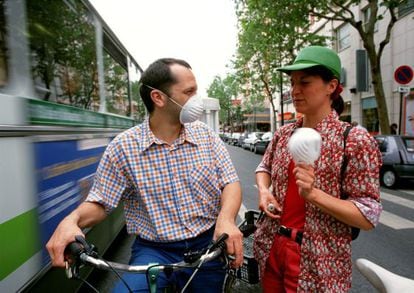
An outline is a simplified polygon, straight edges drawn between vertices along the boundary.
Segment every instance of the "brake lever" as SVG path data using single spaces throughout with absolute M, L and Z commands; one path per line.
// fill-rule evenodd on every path
M 83 254 L 90 256 L 97 257 L 98 255 L 96 249 L 94 245 L 87 242 L 83 236 L 77 235 L 75 237 L 75 241 L 71 243 L 66 247 L 65 252 L 65 271 L 67 278 L 71 279 L 73 278 L 78 279 L 80 275 L 80 268 L 83 267 L 79 257 Z
M 229 236 L 227 233 L 223 233 L 212 243 L 208 249 L 208 251 L 210 251 L 214 250 L 218 248 L 224 249 L 226 245 L 225 242 L 226 238 L 227 240 Z

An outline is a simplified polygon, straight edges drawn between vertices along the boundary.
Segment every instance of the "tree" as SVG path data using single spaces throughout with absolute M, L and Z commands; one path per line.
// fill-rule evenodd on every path
M 323 19 L 340 21 L 349 24 L 357 30 L 361 38 L 369 60 L 373 87 L 378 107 L 378 115 L 381 132 L 385 134 L 390 134 L 389 121 L 387 105 L 383 85 L 381 69 L 381 60 L 384 49 L 390 41 L 392 29 L 397 20 L 396 9 L 399 5 L 406 1 L 396 0 L 369 0 L 368 5 L 366 9 L 369 9 L 369 15 L 366 23 L 356 19 L 351 7 L 360 3 L 360 1 L 354 0 L 342 1 L 337 0 L 333 1 L 319 1 L 310 7 L 310 13 L 313 15 Z M 375 36 L 376 23 L 380 21 L 387 21 L 386 26 L 386 32 L 381 40 L 379 36 Z M 384 17 L 389 13 L 389 17 Z M 382 7 L 385 9 L 380 9 Z
M 308 14 L 304 11 L 300 9 L 290 9 L 300 5 L 300 1 L 280 0 L 276 1 L 258 0 L 235 0 L 236 8 L 240 31 L 239 36 L 239 42 L 235 64 L 240 84 L 243 84 L 242 88 L 242 94 L 246 97 L 255 96 L 254 101 L 261 102 L 265 99 L 268 100 L 272 108 L 274 120 L 273 123 L 276 127 L 277 114 L 278 110 L 274 103 L 275 95 L 278 90 L 281 96 L 283 92 L 283 77 L 281 72 L 277 72 L 276 68 L 281 66 L 285 62 L 293 59 L 295 51 L 305 43 L 309 44 L 321 44 L 325 41 L 326 37 L 313 34 L 302 29 L 308 25 Z
M 258 0 L 235 0 L 238 11 L 239 21 L 242 25 L 239 52 L 244 54 L 246 46 L 255 46 L 260 60 L 270 65 L 265 52 L 271 50 L 278 55 L 272 57 L 279 63 L 288 63 L 291 54 L 304 45 L 315 44 L 323 40 L 319 39 L 309 31 L 311 17 L 333 21 L 338 21 L 349 24 L 356 29 L 361 38 L 369 60 L 373 87 L 377 102 L 381 130 L 384 134 L 389 132 L 389 122 L 387 106 L 383 87 L 381 69 L 381 58 L 385 47 L 390 42 L 391 32 L 397 19 L 395 11 L 397 7 L 407 1 L 395 0 L 368 0 L 366 9 L 369 9 L 369 16 L 365 24 L 355 16 L 351 7 L 360 4 L 361 0 L 303 0 L 299 1 L 281 0 L 276 1 Z M 386 21 L 386 32 L 381 39 L 374 39 L 376 23 L 381 21 Z M 245 65 L 247 60 L 244 56 L 241 62 L 239 54 L 239 62 Z M 269 47 L 263 46 L 266 42 L 265 37 L 270 41 Z M 269 70 L 269 74 L 274 74 L 273 70 Z M 260 47 L 255 43 L 260 41 Z M 262 69 L 268 68 L 262 64 Z M 248 12 L 252 16 L 246 16 Z
M 220 107 L 219 119 L 222 123 L 226 120 L 225 124 L 232 129 L 230 130 L 233 131 L 233 113 L 237 113 L 237 109 L 233 109 L 232 100 L 233 99 L 238 97 L 238 85 L 236 75 L 232 74 L 228 74 L 223 80 L 219 75 L 215 77 L 212 83 L 207 90 L 207 94 L 211 97 L 219 99 Z M 240 112 L 240 108 L 238 111 Z

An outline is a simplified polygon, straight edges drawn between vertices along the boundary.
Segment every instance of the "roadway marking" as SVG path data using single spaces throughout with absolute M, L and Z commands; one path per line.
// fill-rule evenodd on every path
M 405 229 L 414 229 L 414 222 L 401 217 L 387 211 L 383 210 L 380 217 L 380 223 L 381 223 L 391 228 L 396 230 Z M 414 209 L 414 201 L 410 200 L 384 192 L 381 192 L 381 199 L 383 199 L 402 206 Z
M 405 193 L 407 193 L 411 195 L 414 195 L 414 190 L 406 190 L 403 189 L 399 190 Z
M 414 202 L 413 200 L 409 200 L 402 197 L 396 196 L 385 192 L 381 192 L 381 199 L 384 199 L 393 203 L 397 204 L 414 209 Z
M 405 229 L 413 229 L 414 227 L 414 222 L 398 216 L 387 211 L 383 210 L 380 217 L 380 223 L 389 227 L 396 230 Z

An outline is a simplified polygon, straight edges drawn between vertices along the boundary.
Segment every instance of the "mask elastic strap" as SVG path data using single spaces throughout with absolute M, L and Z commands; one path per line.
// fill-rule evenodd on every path
M 183 108 L 183 106 L 181 105 L 168 95 L 164 93 L 164 92 L 151 86 L 144 84 L 143 85 L 153 90 L 156 90 L 160 92 L 168 98 L 168 99 L 181 108 Z

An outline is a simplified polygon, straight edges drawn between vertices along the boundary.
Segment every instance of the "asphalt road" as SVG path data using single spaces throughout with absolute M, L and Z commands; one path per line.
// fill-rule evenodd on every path
M 353 261 L 361 257 L 366 258 L 398 274 L 414 279 L 414 255 L 413 251 L 414 243 L 414 185 L 412 181 L 401 185 L 398 190 L 392 190 L 382 189 L 381 193 L 384 210 L 380 223 L 375 230 L 368 232 L 361 232 L 359 238 L 353 242 Z M 257 191 L 255 187 L 254 171 L 262 157 L 247 150 L 228 145 L 228 149 L 239 175 L 241 181 L 243 194 L 243 206 L 239 215 L 243 216 L 243 209 L 257 209 Z M 127 262 L 129 257 L 129 248 L 134 238 L 123 233 L 117 240 L 105 256 L 108 259 L 116 261 Z M 108 292 L 116 279 L 111 273 L 97 273 L 89 280 L 101 292 Z M 377 292 L 360 273 L 354 266 L 352 293 L 367 292 Z M 258 292 L 258 288 L 241 284 L 234 292 L 246 293 L 251 292 Z M 90 289 L 85 289 L 80 292 L 91 292 Z M 241 216 L 237 220 L 241 222 Z

